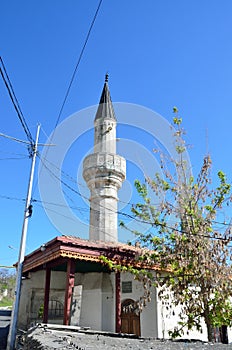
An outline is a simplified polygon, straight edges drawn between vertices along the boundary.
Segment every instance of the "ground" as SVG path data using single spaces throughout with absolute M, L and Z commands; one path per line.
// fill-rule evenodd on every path
M 52 329 L 48 327 L 36 326 L 30 332 L 28 339 L 28 346 L 23 348 L 29 350 L 35 349 L 48 350 L 58 349 L 62 350 L 67 349 L 92 350 L 113 350 L 111 349 L 120 350 L 118 349 L 127 350 L 170 350 L 221 350 L 232 349 L 232 345 L 213 344 L 198 342 L 184 342 L 160 341 L 152 339 L 138 339 L 130 337 L 117 337 L 112 334 L 109 336 L 88 331 L 81 331 L 75 330 L 71 332 L 67 330 L 63 331 L 56 329 Z
M 131 337 L 119 337 L 114 334 L 107 335 L 104 333 L 93 332 L 88 330 L 81 330 L 77 327 L 69 327 L 63 329 L 63 326 L 51 326 L 37 325 L 28 331 L 28 336 L 26 336 L 26 331 L 19 339 L 17 350 L 53 350 L 57 349 L 64 350 L 68 349 L 91 350 L 143 350 L 224 350 L 232 350 L 232 344 L 227 345 L 219 344 L 214 344 L 198 342 L 183 342 L 162 341 L 151 339 L 139 339 Z M 8 331 L 10 320 L 10 311 L 4 310 L 0 310 L 0 350 L 5 350 L 6 342 L 6 338 Z

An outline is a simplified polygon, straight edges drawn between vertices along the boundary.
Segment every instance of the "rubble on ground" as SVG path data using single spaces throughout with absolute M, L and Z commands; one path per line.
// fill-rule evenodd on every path
M 82 329 L 78 327 L 39 324 L 38 324 L 27 331 L 26 333 L 19 336 L 18 346 L 18 350 L 53 350 L 57 349 L 62 350 L 74 349 L 83 350 L 110 350 L 114 349 L 127 350 L 175 350 L 219 350 L 232 349 L 232 345 L 226 345 L 218 343 L 215 344 L 205 343 L 198 341 L 180 341 L 176 342 L 169 340 L 146 339 L 128 335 L 121 335 L 113 333 L 100 332 Z

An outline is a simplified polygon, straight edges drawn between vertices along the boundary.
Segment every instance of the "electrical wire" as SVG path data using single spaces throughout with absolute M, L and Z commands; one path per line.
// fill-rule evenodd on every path
M 52 142 L 54 135 L 55 130 L 59 122 L 65 105 L 69 94 L 75 77 L 81 61 L 91 33 L 98 14 L 103 0 L 100 0 L 99 2 L 93 18 L 92 20 L 88 31 L 83 45 L 79 56 L 69 84 L 67 90 L 57 117 L 53 131 L 50 139 L 50 143 L 52 143 Z M 36 183 L 36 184 L 33 191 L 34 191 L 38 184 L 38 179 Z M 46 151 L 45 156 L 46 158 L 47 152 L 47 151 Z
M 38 156 L 43 164 L 43 165 L 55 179 L 59 181 L 67 188 L 82 198 L 86 199 L 89 203 L 89 199 L 85 196 L 84 196 L 78 191 L 61 179 L 50 169 L 47 166 L 43 161 L 39 154 L 38 155 Z M 145 224 L 154 227 L 154 225 L 153 224 L 127 213 L 120 211 L 115 211 L 109 208 L 107 208 L 110 211 L 117 214 L 127 218 L 131 220 L 135 220 L 139 223 Z M 165 224 L 160 223 L 159 226 L 164 227 L 165 227 L 170 230 L 180 233 L 182 233 L 190 235 L 195 235 L 186 231 L 178 229 L 179 228 L 174 228 Z M 224 241 L 228 239 L 225 239 L 220 237 L 201 234 L 198 234 L 199 236 L 210 239 L 220 240 Z M 14 200 L 25 201 L 25 199 L 21 199 L 13 197 L 6 196 L 0 195 L 0 197 L 5 199 Z M 226 225 L 228 226 L 226 227 L 231 227 L 231 223 L 227 224 L 215 221 L 212 222 L 219 224 Z M 70 207 L 71 209 L 82 210 L 87 210 L 86 208 L 74 207 Z M 63 206 L 62 205 L 54 203 L 44 202 L 45 203 L 59 206 Z M 36 202 L 40 202 L 43 203 L 43 201 L 32 199 L 32 201 Z M 105 208 L 104 206 L 100 205 L 103 208 Z M 228 240 L 232 241 L 232 238 Z
M 82 198 L 87 199 L 85 200 L 89 201 L 89 198 L 88 198 L 72 187 L 63 180 L 58 177 L 45 163 L 43 159 L 41 157 L 39 153 L 38 152 L 38 157 L 39 157 L 43 165 L 47 170 L 55 179 L 59 181 L 67 188 Z M 143 220 L 132 215 L 121 211 L 114 211 L 113 209 L 107 208 L 110 211 L 118 214 L 141 223 L 154 227 L 154 225 L 152 222 L 148 222 L 145 220 Z M 166 228 L 175 232 L 183 233 L 189 235 L 195 235 L 186 231 L 175 228 L 164 223 L 159 223 L 159 226 L 162 227 Z M 198 237 L 199 236 L 210 239 L 221 240 L 225 241 L 227 240 L 232 241 L 232 239 L 222 238 L 223 237 L 218 237 L 215 235 L 212 236 L 203 234 L 198 234 Z M 8 196 L 4 196 L 0 195 L 1 198 L 8 199 L 21 200 L 23 199 L 13 198 Z M 215 223 L 220 224 L 226 225 L 225 223 L 221 223 L 216 221 L 214 221 Z M 231 227 L 231 222 L 226 226 L 229 228 Z M 73 207 L 73 209 L 75 209 L 79 210 L 81 209 L 77 207 Z M 32 199 L 32 201 L 37 202 L 35 201 L 39 202 L 40 201 L 36 200 Z M 100 205 L 101 207 L 106 208 L 104 206 Z M 25 199 L 22 200 L 25 201 Z
M 77 184 L 81 186 L 86 189 L 87 187 L 87 185 L 85 185 L 79 182 L 69 174 L 62 169 L 58 167 L 53 163 L 48 160 L 49 159 L 43 158 L 43 161 L 47 162 L 50 165 L 60 172 L 67 180 L 69 180 L 75 184 Z M 231 226 L 231 223 L 228 223 L 220 222 L 213 220 L 215 221 L 211 221 L 215 224 L 219 224 L 226 226 Z M 134 206 L 135 204 L 135 203 L 128 201 L 126 202 L 119 199 L 118 202 L 121 203 L 130 205 Z M 78 194 L 84 198 L 82 194 L 79 191 Z M 153 206 L 158 205 L 158 203 L 154 203 Z M 119 212 L 118 212 L 119 214 L 121 213 Z M 85 198 L 86 200 L 86 197 Z
M 67 188 L 79 196 L 89 201 L 89 198 L 88 198 L 80 193 L 80 192 L 73 188 L 63 180 L 61 179 L 50 169 L 47 166 L 43 161 L 42 158 L 40 158 L 43 165 L 55 179 L 59 181 Z M 141 223 L 148 225 L 150 225 L 150 227 L 154 228 L 154 224 L 151 222 L 149 222 L 140 218 L 138 218 L 130 214 L 120 211 L 114 211 L 113 209 L 107 208 L 110 211 L 118 214 Z M 181 229 L 175 228 L 166 224 L 167 223 L 162 223 L 160 222 L 158 226 L 165 228 L 174 232 L 176 232 L 192 236 L 197 236 L 193 233 L 190 233 Z M 204 238 L 225 241 L 232 241 L 232 239 L 222 238 L 223 237 L 218 237 L 215 235 L 211 235 L 198 233 L 197 235 Z M 99 206 L 105 209 L 106 207 L 102 205 Z
M 22 126 L 27 137 L 27 138 L 31 145 L 34 144 L 34 141 L 22 111 L 16 96 L 11 82 L 4 63 L 2 57 L 0 57 L 0 61 L 3 69 L 3 71 L 0 66 L 0 73 L 7 89 L 9 95 L 14 107 L 19 119 Z
M 28 159 L 28 156 L 25 156 L 21 157 L 10 157 L 0 158 L 0 161 L 11 160 L 17 160 Z
M 111 209 L 107 208 L 108 210 L 123 216 L 131 220 L 134 220 L 140 223 L 146 224 L 154 228 L 153 224 L 141 219 L 137 218 L 130 214 L 120 211 L 115 211 Z M 194 235 L 195 237 L 195 234 L 176 228 L 174 228 L 165 224 L 160 223 L 159 226 L 164 226 L 168 229 L 173 231 L 176 232 L 189 235 Z M 221 237 L 206 235 L 202 234 L 198 234 L 198 236 L 209 239 L 212 239 L 224 241 L 232 241 L 232 239 L 225 239 Z M 36 199 L 32 199 L 32 202 L 51 205 L 63 207 L 65 207 L 64 205 L 56 203 L 48 202 L 44 202 Z M 82 195 L 78 192 L 78 191 L 74 189 L 69 185 L 61 181 L 61 182 L 73 192 L 77 194 L 85 199 L 90 200 Z M 11 200 L 24 201 L 25 203 L 25 199 L 0 195 L 0 198 Z M 90 210 L 86 208 L 73 206 L 69 208 L 80 211 L 86 211 Z M 225 225 L 229 226 L 230 228 L 231 224 L 219 223 Z M 57 180 L 61 180 L 54 174 L 53 175 Z M 65 217 L 65 216 L 60 213 L 56 212 L 58 214 Z M 46 208 L 51 211 L 56 211 Z M 100 205 L 101 207 L 105 208 L 104 206 Z
M 66 215 L 62 214 L 61 213 L 56 211 L 53 209 L 47 207 L 42 204 L 43 205 L 38 204 L 39 206 L 47 210 L 56 214 L 60 215 L 60 216 L 72 221 L 76 221 L 74 219 Z
M 25 199 L 14 197 L 12 197 L 4 195 L 0 195 L 0 198 L 10 200 L 22 201 L 24 202 L 27 200 Z
M 67 90 L 62 104 L 60 110 L 55 124 L 55 128 L 56 128 L 58 124 L 60 119 L 66 102 L 69 94 L 77 71 L 81 61 L 83 55 L 87 44 L 93 27 L 100 9 L 101 5 L 103 0 L 100 0 L 96 10 L 93 18 L 90 25 L 86 38 L 81 51 L 78 59 L 73 73 L 69 84 Z
M 88 188 L 87 185 L 79 182 L 69 174 L 62 169 L 58 167 L 53 163 L 47 159 L 45 158 L 43 158 L 43 160 L 60 172 L 67 180 L 69 180 L 75 184 L 77 184 L 83 188 L 87 189 Z M 130 205 L 134 205 L 135 204 L 130 201 L 128 201 L 126 202 L 119 199 L 118 202 L 124 204 Z M 154 205 L 158 205 L 158 203 L 154 203 Z

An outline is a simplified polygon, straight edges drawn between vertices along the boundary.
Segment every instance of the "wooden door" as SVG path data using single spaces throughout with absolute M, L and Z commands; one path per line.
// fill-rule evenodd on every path
M 127 299 L 122 303 L 121 318 L 121 333 L 134 334 L 138 336 L 142 335 L 141 334 L 140 325 L 140 314 L 136 314 L 133 307 L 130 308 L 129 306 L 134 304 L 134 301 L 131 299 Z

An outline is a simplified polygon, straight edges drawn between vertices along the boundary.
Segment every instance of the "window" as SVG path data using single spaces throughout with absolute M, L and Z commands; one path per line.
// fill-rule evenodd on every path
M 64 307 L 62 303 L 56 300 L 50 300 L 49 302 L 49 306 L 48 317 L 53 318 L 58 318 L 63 317 L 63 315 Z
M 48 317 L 52 319 L 61 318 L 63 317 L 64 312 L 64 308 L 63 304 L 59 301 L 55 300 L 50 300 L 49 302 L 48 313 Z M 44 309 L 44 305 L 42 304 L 39 309 L 38 316 L 39 319 L 43 318 Z

